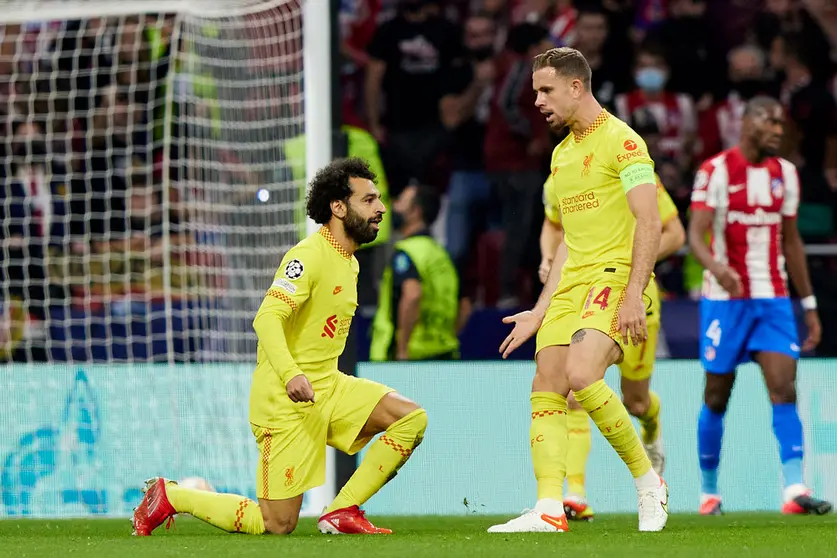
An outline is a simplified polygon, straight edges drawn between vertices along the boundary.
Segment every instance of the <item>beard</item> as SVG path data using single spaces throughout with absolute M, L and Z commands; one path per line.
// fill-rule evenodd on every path
M 343 220 L 344 229 L 348 237 L 354 242 L 359 245 L 370 243 L 376 239 L 378 232 L 371 224 L 378 219 L 376 218 L 372 220 L 365 219 L 358 213 L 354 211 L 350 204 L 348 205 L 346 217 Z

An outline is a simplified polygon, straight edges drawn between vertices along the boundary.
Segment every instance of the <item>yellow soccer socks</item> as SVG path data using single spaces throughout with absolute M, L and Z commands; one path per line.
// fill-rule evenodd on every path
M 581 390 L 574 392 L 577 401 L 585 410 L 611 445 L 628 467 L 632 475 L 636 479 L 645 478 L 652 469 L 651 462 L 633 425 L 631 418 L 624 405 L 604 380 L 600 380 Z M 652 475 L 656 483 L 648 487 L 653 488 L 659 484 L 659 479 L 655 473 Z
M 650 404 L 644 415 L 637 417 L 640 421 L 642 442 L 645 444 L 652 444 L 659 436 L 661 403 L 659 396 L 654 391 L 649 391 L 650 400 Z
M 589 416 L 585 410 L 570 408 L 567 417 L 568 443 L 566 462 L 566 476 L 568 493 L 582 498 L 586 497 L 585 479 L 587 462 L 592 444 L 592 437 Z
M 539 502 L 548 500 L 551 510 L 543 509 L 545 513 L 558 516 L 563 515 L 563 487 L 566 470 L 567 445 L 567 401 L 565 397 L 556 393 L 546 392 L 532 392 L 531 397 L 532 418 L 530 430 L 530 445 L 537 486 Z
M 166 494 L 170 503 L 178 513 L 187 513 L 216 527 L 232 533 L 263 534 L 265 530 L 263 518 L 258 503 L 240 495 L 217 493 L 183 487 L 169 482 L 166 486 Z
M 356 505 L 361 506 L 396 475 L 398 471 L 409 458 L 414 450 L 422 441 L 428 422 L 428 418 L 425 409 L 417 409 L 392 424 L 381 437 L 372 444 L 358 468 L 346 483 L 330 506 L 326 509 L 325 513 Z

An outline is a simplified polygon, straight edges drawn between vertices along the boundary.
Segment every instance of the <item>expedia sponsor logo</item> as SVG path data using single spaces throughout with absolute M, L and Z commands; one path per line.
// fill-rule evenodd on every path
M 647 156 L 646 151 L 635 147 L 633 151 L 617 155 L 617 162 L 621 163 L 624 162 L 628 162 L 634 159 Z
M 597 208 L 599 207 L 600 203 L 596 197 L 594 192 L 590 191 L 585 193 L 579 194 L 575 196 L 567 197 L 561 199 L 561 208 L 562 214 L 566 214 L 584 211 Z
M 727 218 L 728 224 L 741 224 L 747 226 L 758 226 L 775 225 L 781 223 L 782 217 L 779 213 L 768 213 L 758 208 L 756 212 L 751 214 L 738 211 L 730 211 Z

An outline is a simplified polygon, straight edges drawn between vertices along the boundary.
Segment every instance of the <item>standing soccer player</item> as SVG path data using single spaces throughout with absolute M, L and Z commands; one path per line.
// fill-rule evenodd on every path
M 539 497 L 534 509 L 506 523 L 491 527 L 488 532 L 563 532 L 569 530 L 562 502 L 568 442 L 567 400 L 570 390 L 627 466 L 635 480 L 638 497 L 640 531 L 661 531 L 667 522 L 668 488 L 653 468 L 624 404 L 603 380 L 606 368 L 621 361 L 628 344 L 641 345 L 647 338 L 646 314 L 650 301 L 642 295 L 650 282 L 662 234 L 653 164 L 643 140 L 628 125 L 604 111 L 591 92 L 591 68 L 581 53 L 571 48 L 554 48 L 534 58 L 533 85 L 537 93 L 536 104 L 556 132 L 567 125 L 571 132 L 553 151 L 551 168 L 560 198 L 561 219 L 568 256 L 563 267 L 553 265 L 535 308 L 504 319 L 515 326 L 500 348 L 504 358 L 537 332 L 536 374 L 532 385 L 530 444 Z
M 630 414 L 639 420 L 642 440 L 655 471 L 662 476 L 665 466 L 665 456 L 660 418 L 661 402 L 659 397 L 650 387 L 661 323 L 660 319 L 661 307 L 659 290 L 655 281 L 651 280 L 644 294 L 651 301 L 647 313 L 648 337 L 641 345 L 624 347 L 624 359 L 620 365 L 622 400 Z M 586 466 L 592 444 L 589 416 L 570 393 L 568 400 L 568 444 L 566 468 L 567 492 L 564 498 L 564 510 L 569 520 L 592 520 L 595 514 L 586 499 Z M 540 239 L 542 260 L 539 270 L 540 281 L 545 282 L 553 265 L 563 266 L 567 257 L 560 217 L 560 184 L 549 176 L 544 186 L 545 216 Z M 657 187 L 657 203 L 662 225 L 661 241 L 656 260 L 661 261 L 680 249 L 685 242 L 686 235 L 675 205 L 659 178 L 655 175 Z
M 161 478 L 148 480 L 145 495 L 133 516 L 134 534 L 145 536 L 176 513 L 188 513 L 228 532 L 288 534 L 296 528 L 304 492 L 325 483 L 326 445 L 354 455 L 378 433 L 385 432 L 370 448 L 361 464 L 319 520 L 319 531 L 332 534 L 388 534 L 392 531 L 373 526 L 358 508 L 397 474 L 423 438 L 427 422 L 426 412 L 388 387 L 341 373 L 337 368 L 337 357 L 342 353 L 357 304 L 358 263 L 353 254 L 362 245 L 375 240 L 385 210 L 374 182 L 376 177 L 363 160 L 354 158 L 335 161 L 317 173 L 311 184 L 307 200 L 307 215 L 323 227 L 290 250 L 285 256 L 253 323 L 259 340 L 257 365 L 253 378 L 250 401 L 250 421 L 260 452 L 256 479 L 259 504 L 241 496 L 188 489 Z
M 802 478 L 803 431 L 796 407 L 796 363 L 800 353 L 794 315 L 789 297 L 785 260 L 796 290 L 802 299 L 808 336 L 801 349 L 810 351 L 820 342 L 821 330 L 796 217 L 800 193 L 799 179 L 794 164 L 774 156 L 782 141 L 784 118 L 780 102 L 768 97 L 756 97 L 745 105 L 740 144 L 704 162 L 696 176 L 692 197 L 689 242 L 696 259 L 705 267 L 701 313 L 701 357 L 706 376 L 704 403 L 698 421 L 698 450 L 702 479 L 700 514 L 721 514 L 721 499 L 717 482 L 723 430 L 723 420 L 735 378 L 735 367 L 752 359 L 760 365 L 773 407 L 773 429 L 779 444 L 785 488 L 783 514 L 829 513 L 832 504 L 812 497 Z

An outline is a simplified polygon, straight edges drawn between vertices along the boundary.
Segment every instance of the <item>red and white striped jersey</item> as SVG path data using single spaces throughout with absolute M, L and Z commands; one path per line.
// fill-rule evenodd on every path
M 787 160 L 777 157 L 769 158 L 759 164 L 749 163 L 736 145 L 703 163 L 696 175 L 691 201 L 691 210 L 712 210 L 714 214 L 711 236 L 711 250 L 715 261 L 728 265 L 740 275 L 743 286 L 742 298 L 766 299 L 789 296 L 782 245 L 782 220 L 796 217 L 800 193 L 799 180 L 795 166 Z M 704 273 L 703 297 L 713 300 L 727 300 L 730 296 L 707 269 Z

